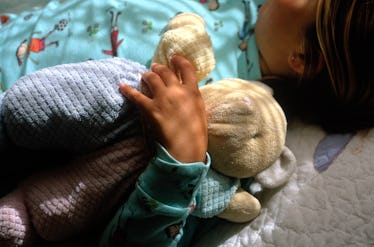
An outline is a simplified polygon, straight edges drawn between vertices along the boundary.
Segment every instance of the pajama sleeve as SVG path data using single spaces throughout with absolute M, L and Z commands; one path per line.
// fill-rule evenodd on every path
M 100 246 L 176 246 L 183 235 L 183 228 L 187 218 L 195 207 L 197 190 L 201 181 L 205 176 L 210 165 L 210 158 L 208 154 L 205 163 L 201 162 L 191 163 L 182 163 L 176 160 L 160 145 L 158 145 L 156 156 L 150 162 L 147 168 L 140 177 L 133 192 L 126 203 L 120 208 L 105 230 L 101 239 Z

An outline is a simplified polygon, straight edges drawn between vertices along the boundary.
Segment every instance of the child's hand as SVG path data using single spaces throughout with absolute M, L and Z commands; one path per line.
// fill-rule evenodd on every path
M 177 55 L 172 57 L 171 61 L 179 77 L 164 65 L 154 64 L 151 67 L 151 72 L 144 73 L 142 78 L 149 88 L 153 96 L 151 99 L 138 91 L 124 84 L 120 85 L 120 91 L 138 106 L 143 112 L 151 123 L 153 134 L 156 139 L 163 145 L 174 158 L 184 163 L 205 161 L 208 141 L 207 132 L 207 123 L 204 103 L 199 90 L 194 68 L 185 58 Z

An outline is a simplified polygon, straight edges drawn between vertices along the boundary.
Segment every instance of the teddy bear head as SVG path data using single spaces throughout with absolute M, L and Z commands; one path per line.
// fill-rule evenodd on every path
M 254 176 L 264 170 L 273 165 L 276 160 L 280 157 L 284 149 L 285 143 L 287 123 L 286 118 L 282 109 L 272 95 L 271 89 L 259 82 L 247 81 L 233 78 L 227 79 L 201 87 L 201 93 L 205 103 L 208 121 L 208 130 L 209 138 L 208 151 L 211 156 L 212 162 L 212 167 L 216 170 L 225 175 L 237 178 L 245 178 Z

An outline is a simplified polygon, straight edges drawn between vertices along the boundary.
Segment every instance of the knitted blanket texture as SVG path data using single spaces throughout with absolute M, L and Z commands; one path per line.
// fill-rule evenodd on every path
M 118 87 L 120 83 L 126 83 L 138 89 L 141 76 L 146 70 L 145 66 L 135 62 L 121 58 L 110 58 L 99 60 L 92 60 L 80 63 L 58 65 L 40 70 L 22 77 L 10 88 L 4 93 L 1 109 L 1 120 L 6 133 L 14 144 L 28 148 L 35 148 L 62 149 L 76 152 L 89 151 L 129 136 L 139 133 L 139 116 L 134 106 L 119 92 Z M 6 138 L 0 138 L 1 142 Z
M 68 238 L 79 232 L 85 231 L 103 223 L 121 205 L 132 190 L 136 180 L 146 166 L 150 157 L 145 146 L 144 138 L 140 136 L 128 138 L 96 151 L 83 155 L 79 155 L 65 166 L 34 174 L 20 185 L 18 189 L 0 199 L 0 246 L 22 246 L 30 244 L 35 237 L 35 232 L 46 241 L 60 241 Z
M 107 219 L 121 203 L 125 202 L 127 196 L 132 190 L 136 180 L 149 161 L 149 155 L 140 125 L 138 111 L 118 90 L 120 83 L 126 83 L 139 90 L 140 75 L 147 70 L 144 66 L 129 60 L 118 58 L 111 58 L 79 63 L 59 65 L 43 69 L 20 78 L 13 86 L 0 96 L 0 142 L 0 146 L 6 147 L 5 141 L 10 141 L 21 147 L 44 150 L 49 149 L 67 150 L 79 153 L 70 163 L 56 169 L 48 169 L 44 172 L 31 174 L 30 178 L 21 183 L 15 191 L 0 199 L 0 243 L 9 246 L 30 244 L 35 238 L 35 232 L 45 240 L 58 241 L 68 238 L 88 227 Z

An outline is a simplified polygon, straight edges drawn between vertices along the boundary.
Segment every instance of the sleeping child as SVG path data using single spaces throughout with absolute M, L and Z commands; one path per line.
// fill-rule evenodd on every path
M 343 92 L 330 93 L 334 87 L 334 73 L 340 74 L 351 73 L 346 77 L 357 79 L 359 90 L 352 86 L 353 101 L 365 86 L 369 74 L 365 73 L 361 81 L 356 67 L 346 71 L 332 70 L 331 58 L 316 47 L 323 46 L 324 39 L 315 37 L 315 29 L 309 29 L 317 23 L 316 12 L 324 10 L 323 4 L 297 4 L 299 1 L 280 3 L 276 1 L 269 1 L 261 9 L 255 29 L 258 8 L 261 4 L 254 1 L 217 1 L 205 3 L 207 1 L 180 1 L 176 2 L 152 1 L 152 3 L 137 1 L 59 1 L 53 0 L 44 9 L 24 12 L 14 18 L 5 18 L 0 31 L 0 41 L 3 45 L 0 54 L 4 59 L 0 62 L 2 90 L 6 92 L 18 78 L 34 71 L 54 65 L 112 57 L 125 57 L 150 67 L 150 56 L 159 39 L 159 35 L 164 34 L 164 28 L 169 19 L 182 12 L 194 12 L 203 16 L 207 24 L 207 30 L 212 39 L 217 64 L 215 70 L 200 85 L 207 82 L 229 77 L 240 77 L 244 79 L 256 79 L 266 76 L 279 76 L 294 79 L 305 79 L 307 88 L 314 79 L 327 78 L 331 85 L 322 80 L 325 84 L 321 88 L 318 83 L 312 93 L 321 91 L 322 95 L 341 104 L 341 99 L 348 100 L 341 106 L 345 107 L 351 98 L 339 98 Z M 372 125 L 372 98 L 370 90 L 359 103 L 360 111 L 355 111 L 356 104 L 349 104 L 348 112 L 354 115 L 357 126 Z M 279 17 L 286 23 L 273 22 L 264 20 Z M 338 115 L 343 109 L 332 103 L 333 110 L 336 106 L 338 111 L 327 111 Z M 265 24 L 282 24 L 276 29 Z M 269 37 L 276 34 L 277 42 Z M 322 112 L 322 117 L 327 117 L 326 112 Z M 343 128 L 353 128 L 348 125 L 343 125 Z M 161 132 L 159 137 L 164 137 L 165 132 Z M 195 161 L 207 161 L 200 158 Z M 299 33 L 306 35 L 300 38 Z M 315 105 L 326 105 L 319 102 Z

